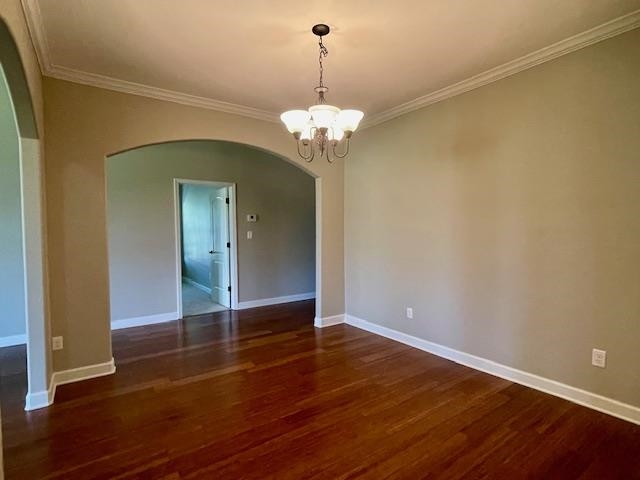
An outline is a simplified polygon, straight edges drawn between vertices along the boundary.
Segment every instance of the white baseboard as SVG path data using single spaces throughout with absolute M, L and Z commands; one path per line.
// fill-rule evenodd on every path
M 54 399 L 55 393 L 55 384 L 51 380 L 48 390 L 37 392 L 27 393 L 25 400 L 25 411 L 30 411 L 42 408 L 47 407 L 52 404 Z
M 546 378 L 501 364 L 487 359 L 466 353 L 382 326 L 367 321 L 347 314 L 344 319 L 347 324 L 405 344 L 469 367 L 570 401 L 578 404 L 636 424 L 640 424 L 640 407 L 631 405 Z
M 117 320 L 111 321 L 111 329 L 113 330 L 161 323 L 178 320 L 179 316 L 178 312 L 171 312 L 167 313 L 159 314 Z
M 57 386 L 79 381 L 95 378 L 112 374 L 116 371 L 114 360 L 112 357 L 108 362 L 81 367 L 72 369 L 54 372 L 52 378 L 52 382 Z
M 211 288 L 209 288 L 203 285 L 198 283 L 191 279 L 187 277 L 183 276 L 182 279 L 184 282 L 208 294 L 209 296 L 212 293 Z
M 25 410 L 29 411 L 49 406 L 53 403 L 57 386 L 104 376 L 114 374 L 116 370 L 113 357 L 109 362 L 102 363 L 66 370 L 54 372 L 51 379 L 49 388 L 47 391 L 28 393 L 25 402 Z
M 0 348 L 5 347 L 26 344 L 26 334 L 22 334 L 20 335 L 16 335 L 10 336 L 0 337 Z
M 314 322 L 314 326 L 318 328 L 322 328 L 340 324 L 345 322 L 345 314 L 336 315 L 327 317 L 315 317 Z
M 286 296 L 269 298 L 247 301 L 243 301 L 238 303 L 238 310 L 259 307 L 278 304 L 285 303 L 307 300 L 315 298 L 315 292 L 306 292 L 308 293 L 297 294 Z

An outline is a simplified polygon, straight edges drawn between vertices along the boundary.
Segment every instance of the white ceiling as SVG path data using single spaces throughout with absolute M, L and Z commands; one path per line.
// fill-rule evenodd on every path
M 252 108 L 276 114 L 291 107 L 305 108 L 315 101 L 313 88 L 317 83 L 317 38 L 309 30 L 314 23 L 328 23 L 333 31 L 324 41 L 330 52 L 325 62 L 325 83 L 329 86 L 328 103 L 362 109 L 370 116 L 384 116 L 389 109 L 447 87 L 632 12 L 635 27 L 638 23 L 640 0 L 408 0 L 383 1 L 367 0 L 336 1 L 246 0 L 23 0 L 45 74 L 87 82 L 87 78 L 114 84 L 124 81 Z

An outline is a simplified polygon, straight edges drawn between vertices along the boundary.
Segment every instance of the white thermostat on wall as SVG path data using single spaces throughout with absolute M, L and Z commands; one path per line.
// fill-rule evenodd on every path
M 258 218 L 258 215 L 256 214 L 248 214 L 247 217 L 247 222 L 257 222 Z

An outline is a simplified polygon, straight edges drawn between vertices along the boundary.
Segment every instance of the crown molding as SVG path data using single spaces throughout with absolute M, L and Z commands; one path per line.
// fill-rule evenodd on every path
M 28 27 L 42 74 L 46 76 L 81 84 L 135 95 L 148 97 L 194 107 L 204 108 L 270 122 L 279 122 L 279 114 L 251 107 L 151 86 L 98 74 L 86 72 L 53 64 L 50 58 L 50 51 L 40 7 L 37 0 L 21 0 Z
M 279 122 L 279 116 L 275 113 L 250 107 L 169 90 L 97 74 L 85 72 L 56 65 L 52 65 L 44 75 L 55 78 L 72 82 L 130 94 L 148 97 L 194 107 L 204 108 L 270 122 Z
M 601 41 L 640 27 L 640 9 L 511 61 L 461 81 L 376 114 L 371 115 L 364 119 L 360 129 L 367 128 L 491 83 Z M 43 75 L 68 81 L 97 87 L 196 107 L 209 109 L 266 121 L 277 122 L 280 116 L 276 113 L 250 107 L 127 81 L 107 76 L 77 70 L 57 65 L 51 63 L 48 43 L 38 0 L 21 0 L 29 30 Z
M 22 5 L 27 25 L 41 70 L 44 76 L 49 69 L 51 65 L 49 53 L 49 47 L 40 8 L 37 0 L 21 0 Z
M 370 127 L 387 121 L 402 115 L 461 94 L 499 80 L 535 66 L 604 40 L 621 34 L 633 29 L 640 27 L 640 9 L 625 15 L 526 55 L 456 83 L 387 110 L 370 116 L 363 123 L 362 128 Z

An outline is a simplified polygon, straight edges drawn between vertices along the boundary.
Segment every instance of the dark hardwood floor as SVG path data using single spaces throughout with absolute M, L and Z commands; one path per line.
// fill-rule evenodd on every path
M 59 387 L 53 407 L 28 413 L 22 410 L 25 391 L 24 347 L 0 348 L 2 413 L 6 479 L 263 479 L 336 478 L 477 479 L 640 479 L 640 427 L 442 359 L 346 325 L 317 330 L 312 326 L 313 302 L 300 302 L 281 306 L 212 314 L 180 322 L 115 331 L 113 339 L 117 370 L 115 375 Z

